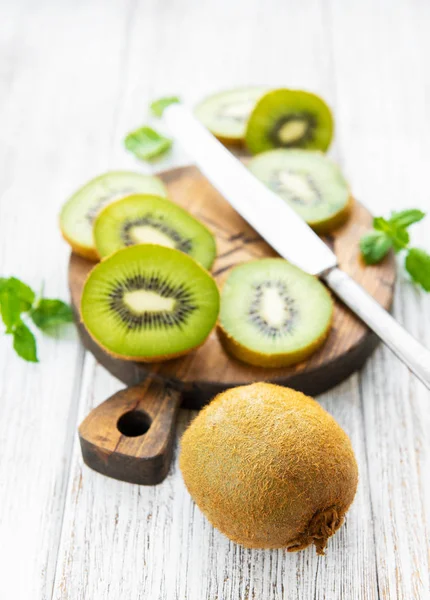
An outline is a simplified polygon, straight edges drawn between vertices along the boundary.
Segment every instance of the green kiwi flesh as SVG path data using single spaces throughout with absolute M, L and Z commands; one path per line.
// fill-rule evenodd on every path
M 97 256 L 93 238 L 93 223 L 96 216 L 101 209 L 109 203 L 122 197 L 135 193 L 143 193 L 166 197 L 166 190 L 162 181 L 157 177 L 124 171 L 112 171 L 95 178 L 90 181 L 76 192 L 63 206 L 60 216 L 60 227 L 63 235 L 77 254 L 96 260 Z
M 248 167 L 251 172 L 284 200 L 312 227 L 318 231 L 325 232 L 340 225 L 348 215 L 351 201 L 349 187 L 338 166 L 322 153 L 296 149 L 290 150 L 278 149 L 262 153 L 249 160 Z
M 164 360 L 185 354 L 203 343 L 215 325 L 219 310 L 219 292 L 214 280 L 195 260 L 178 250 L 156 245 L 148 244 L 128 247 L 120 250 L 95 266 L 85 283 L 81 304 L 82 319 L 89 333 L 103 348 L 115 357 L 145 362 Z
M 208 229 L 185 210 L 167 199 L 150 195 L 136 194 L 121 199 L 106 206 L 99 214 L 95 220 L 93 234 L 98 254 L 102 258 L 124 247 L 144 243 L 158 244 L 168 247 L 177 249 L 191 256 L 205 268 L 210 270 L 216 255 L 216 245 L 214 237 Z
M 290 365 L 305 359 L 320 347 L 328 335 L 332 321 L 333 303 L 329 293 L 319 280 L 280 258 L 267 258 L 242 264 L 234 268 L 230 273 L 222 289 L 219 325 L 220 338 L 226 350 L 240 360 L 258 366 L 277 367 Z
M 245 138 L 247 147 L 253 155 L 275 148 L 290 148 L 295 147 L 326 151 L 330 144 L 334 127 L 332 114 L 326 103 L 317 95 L 304 91 L 284 89 L 270 91 L 260 98 L 248 119 Z
M 197 105 L 195 109 L 195 116 L 219 139 L 227 143 L 239 143 L 244 141 L 246 125 L 249 116 L 259 98 L 265 93 L 266 89 L 262 87 L 243 87 L 214 94 L 206 98 Z

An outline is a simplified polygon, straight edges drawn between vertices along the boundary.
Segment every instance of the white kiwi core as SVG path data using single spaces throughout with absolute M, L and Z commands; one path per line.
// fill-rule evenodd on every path
M 262 317 L 268 324 L 270 326 L 276 327 L 282 325 L 288 317 L 289 312 L 285 305 L 285 301 L 281 296 L 276 288 L 266 288 L 263 292 L 261 303 L 260 313 Z
M 308 128 L 308 122 L 302 119 L 294 119 L 288 121 L 281 126 L 278 133 L 278 136 L 282 144 L 290 144 L 301 140 L 304 136 Z
M 155 244 L 167 247 L 174 248 L 176 243 L 172 240 L 169 236 L 154 228 L 150 226 L 146 225 L 137 225 L 132 227 L 129 233 L 130 237 L 135 243 L 142 244 Z
M 143 290 L 136 290 L 125 293 L 123 300 L 126 306 L 133 312 L 137 314 L 142 314 L 145 312 L 150 312 L 173 311 L 175 303 L 175 298 L 166 298 L 153 291 Z
M 309 183 L 309 179 L 306 174 L 287 170 L 283 170 L 278 173 L 277 178 L 279 182 L 279 187 L 281 192 L 283 191 L 299 198 L 303 204 L 310 204 L 315 201 L 315 191 Z

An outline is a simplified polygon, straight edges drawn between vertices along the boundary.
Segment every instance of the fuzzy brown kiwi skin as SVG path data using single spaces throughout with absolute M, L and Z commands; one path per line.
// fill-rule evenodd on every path
M 288 552 L 298 551 L 314 543 L 318 554 L 323 554 L 328 538 L 339 529 L 355 496 L 358 482 L 358 468 L 349 438 L 340 426 L 315 400 L 297 391 L 266 383 L 257 383 L 230 389 L 218 395 L 209 405 L 202 410 L 183 435 L 179 462 L 187 489 L 199 507 L 211 523 L 229 538 L 247 548 L 286 548 Z
M 197 345 L 193 347 L 177 353 L 165 355 L 160 355 L 147 357 L 141 356 L 131 356 L 119 354 L 112 351 L 106 347 L 95 337 L 93 335 L 90 330 L 86 327 L 85 322 L 82 316 L 82 304 L 79 310 L 80 321 L 85 328 L 86 331 L 93 341 L 108 354 L 114 358 L 122 360 L 143 363 L 154 363 L 172 360 L 190 353 L 203 345 L 211 334 L 213 330 L 209 331 L 207 336 Z M 195 263 L 203 270 L 213 279 L 212 275 L 198 263 Z M 92 272 L 89 272 L 86 278 L 83 287 L 84 288 Z M 98 262 L 103 262 L 112 256 L 112 255 L 103 258 Z

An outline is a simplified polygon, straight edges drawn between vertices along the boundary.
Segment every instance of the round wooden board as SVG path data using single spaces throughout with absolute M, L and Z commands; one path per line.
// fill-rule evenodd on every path
M 340 302 L 336 301 L 332 331 L 325 345 L 308 360 L 292 367 L 272 369 L 254 367 L 241 363 L 225 353 L 214 331 L 202 347 L 184 357 L 162 363 L 152 364 L 128 362 L 112 358 L 91 339 L 77 318 L 79 329 L 85 345 L 110 372 L 128 385 L 140 382 L 151 372 L 183 392 L 185 406 L 200 408 L 216 393 L 228 387 L 260 381 L 269 381 L 292 387 L 312 395 L 320 393 L 336 385 L 361 367 L 378 342 L 376 336 Z M 208 227 L 216 235 L 218 255 L 212 271 L 217 281 L 221 286 L 229 270 L 240 262 L 277 255 L 220 195 L 195 167 L 185 167 L 164 172 L 159 175 L 167 186 L 170 198 L 185 208 Z M 378 266 L 364 267 L 359 254 L 359 238 L 371 226 L 372 216 L 361 204 L 355 203 L 350 219 L 345 225 L 324 239 L 337 255 L 340 267 L 350 275 L 387 309 L 391 306 L 396 275 L 394 258 L 391 254 Z M 94 264 L 72 253 L 69 266 L 69 282 L 73 306 L 77 316 L 84 281 Z

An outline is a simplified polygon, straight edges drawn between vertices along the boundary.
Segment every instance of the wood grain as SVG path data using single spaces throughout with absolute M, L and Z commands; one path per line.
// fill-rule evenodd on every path
M 116 393 L 92 411 L 79 426 L 79 436 L 84 462 L 93 469 L 105 475 L 128 482 L 143 485 L 155 485 L 165 478 L 169 469 L 172 455 L 176 416 L 181 400 L 181 393 L 167 386 L 159 379 L 149 376 L 141 383 Z
M 316 395 L 336 385 L 361 367 L 376 345 L 376 337 L 345 307 L 336 300 L 332 330 L 325 345 L 308 360 L 288 368 L 260 368 L 247 365 L 230 357 L 223 348 L 215 331 L 198 350 L 182 358 L 153 365 L 138 364 L 114 359 L 89 338 L 79 320 L 81 335 L 86 346 L 105 367 L 128 385 L 145 378 L 148 373 L 154 373 L 182 391 L 187 406 L 198 408 L 220 391 L 229 387 L 264 380 L 290 386 L 312 395 Z M 212 271 L 221 289 L 230 269 L 239 263 L 277 255 L 268 245 L 231 207 L 195 167 L 188 167 L 164 172 L 160 175 L 167 186 L 169 197 L 207 225 L 215 233 L 217 244 L 217 257 Z M 325 239 L 337 254 L 340 266 L 362 285 L 387 309 L 391 306 L 396 273 L 393 254 L 389 255 L 380 265 L 365 267 L 359 254 L 359 238 L 371 227 L 372 217 L 359 203 L 355 202 L 348 222 Z M 72 254 L 69 269 L 69 281 L 73 306 L 78 316 L 83 284 L 95 264 Z

